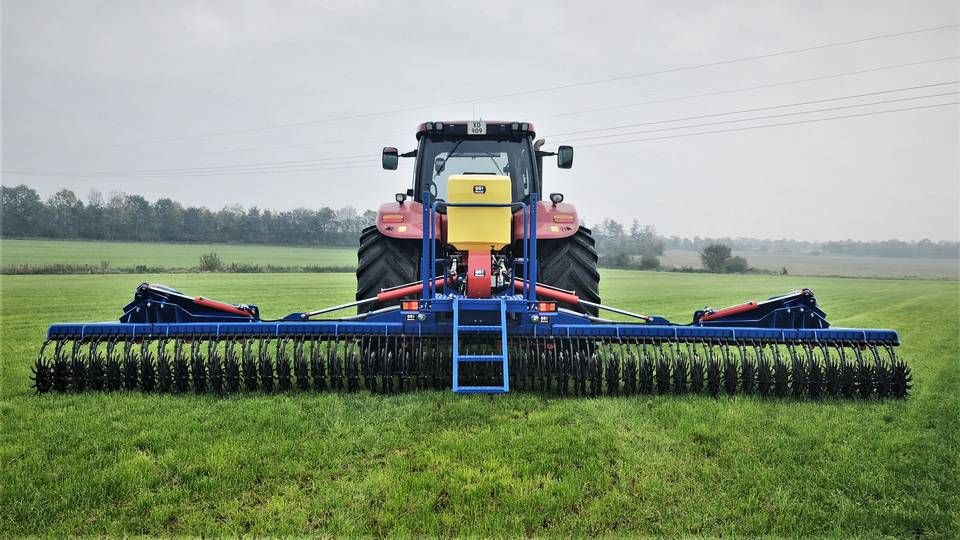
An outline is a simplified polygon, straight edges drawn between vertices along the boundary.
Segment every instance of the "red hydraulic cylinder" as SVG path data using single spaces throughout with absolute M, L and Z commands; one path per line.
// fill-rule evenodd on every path
M 377 295 L 377 301 L 382 303 L 385 302 L 399 299 L 405 296 L 419 294 L 423 289 L 423 282 L 418 282 L 416 283 L 393 289 L 386 290 L 381 292 Z M 444 278 L 440 277 L 435 280 L 435 287 L 442 287 L 444 283 Z
M 538 298 L 545 298 L 573 305 L 578 305 L 580 301 L 579 297 L 570 292 L 555 289 L 538 284 L 535 285 L 535 291 Z M 515 289 L 522 290 L 524 286 L 523 280 L 519 279 L 515 279 L 514 282 Z
M 194 297 L 194 302 L 198 305 L 238 315 L 249 317 L 253 317 L 253 315 L 248 311 L 243 310 L 231 304 L 224 302 L 205 298 L 201 296 Z
M 491 256 L 489 251 L 467 251 L 467 298 L 489 298 L 491 295 Z
M 725 308 L 704 314 L 700 320 L 703 321 L 708 321 L 710 320 L 738 314 L 754 310 L 758 308 L 758 304 L 754 301 L 750 301 L 745 303 Z

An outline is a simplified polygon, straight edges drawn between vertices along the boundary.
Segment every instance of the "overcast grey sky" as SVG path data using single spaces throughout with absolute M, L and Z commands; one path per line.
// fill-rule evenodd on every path
M 433 119 L 493 118 L 531 120 L 550 147 L 567 140 L 577 148 L 573 170 L 546 169 L 546 191 L 562 191 L 590 223 L 606 217 L 655 224 L 662 234 L 815 239 L 960 238 L 960 132 L 957 106 L 933 106 L 957 101 L 960 80 L 960 36 L 956 27 L 714 66 L 496 98 L 492 96 L 647 73 L 959 23 L 958 1 L 862 1 L 458 2 L 131 1 L 2 0 L 2 117 L 3 185 L 28 184 L 46 196 L 65 186 L 85 198 L 90 189 L 118 190 L 218 208 L 233 203 L 279 209 L 307 206 L 374 208 L 409 186 L 412 171 L 406 159 L 399 171 L 381 171 L 378 154 L 384 144 L 412 149 L 416 123 Z M 551 135 L 627 124 L 646 125 L 577 135 Z M 767 110 L 663 123 L 649 123 L 760 108 Z M 738 128 L 800 121 L 804 123 L 756 129 Z M 225 168 L 256 163 L 282 164 L 240 169 Z M 649 140 L 598 146 L 585 145 L 637 139 Z M 817 122 L 807 120 L 853 115 L 857 117 Z M 819 103 L 767 109 L 811 100 Z

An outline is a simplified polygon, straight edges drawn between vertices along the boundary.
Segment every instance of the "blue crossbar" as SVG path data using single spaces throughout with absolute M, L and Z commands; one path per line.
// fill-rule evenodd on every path
M 47 337 L 53 340 L 78 339 L 150 339 L 203 337 L 212 339 L 229 338 L 297 338 L 304 339 L 356 335 L 452 337 L 454 326 L 448 323 L 422 323 L 351 321 L 313 321 L 306 322 L 181 323 L 149 324 L 112 322 L 98 323 L 60 323 L 49 326 Z M 746 342 L 811 343 L 830 342 L 900 344 L 898 332 L 888 329 L 855 329 L 849 328 L 801 329 L 747 328 L 657 325 L 630 323 L 601 324 L 587 322 L 579 324 L 555 324 L 548 326 L 519 325 L 498 327 L 488 331 L 501 333 L 501 337 L 578 338 L 613 338 L 693 342 L 742 343 Z M 463 331 L 471 326 L 462 326 Z

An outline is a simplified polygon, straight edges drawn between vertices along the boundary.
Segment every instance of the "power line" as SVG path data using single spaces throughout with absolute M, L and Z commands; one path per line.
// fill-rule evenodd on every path
M 340 170 L 367 168 L 374 169 L 374 165 L 358 164 L 352 165 L 331 167 L 272 169 L 232 171 L 186 172 L 165 174 L 161 173 L 139 174 L 103 174 L 62 171 L 3 171 L 3 174 L 27 176 L 56 177 L 99 178 L 166 178 L 189 177 L 229 176 L 240 175 L 264 175 L 268 173 L 293 173 Z
M 960 83 L 960 81 L 949 81 L 887 90 L 814 100 L 756 108 L 694 116 L 665 120 L 620 125 L 615 126 L 551 134 L 547 137 L 554 137 L 611 130 L 673 122 L 706 118 L 767 110 L 849 99 L 891 93 L 949 85 Z
M 663 98 L 641 102 L 625 104 L 545 115 L 533 118 L 534 121 L 550 118 L 575 115 L 661 103 L 721 95 L 725 95 L 761 89 L 785 86 L 807 82 L 817 81 L 914 66 L 960 59 L 960 55 L 933 59 L 837 73 L 816 77 L 790 80 L 781 82 L 688 95 Z M 367 137 L 346 139 L 333 139 L 297 144 L 238 148 L 214 151 L 177 154 L 168 154 L 163 157 L 193 156 L 269 150 L 278 150 L 319 145 L 370 140 L 376 140 L 391 137 L 402 137 L 410 134 L 406 132 Z
M 331 157 L 308 160 L 299 160 L 275 162 L 264 162 L 219 166 L 160 169 L 81 171 L 42 171 L 34 174 L 76 176 L 121 177 L 148 177 L 213 173 L 231 174 L 255 172 L 278 172 L 285 169 L 297 171 L 307 168 L 311 170 L 323 170 L 334 169 L 340 166 L 364 165 L 369 163 L 378 156 L 370 154 Z M 563 140 L 569 142 L 620 137 L 649 133 L 736 123 L 862 107 L 952 95 L 958 92 L 948 92 L 930 95 L 915 96 L 833 107 L 746 118 L 741 118 L 722 121 L 638 131 L 587 136 Z M 956 84 L 960 81 L 945 82 L 867 93 L 765 107 L 654 121 L 556 134 L 552 136 L 561 136 L 675 122 L 812 104 L 910 90 Z M 8 174 L 27 174 L 27 171 L 9 171 Z M 338 160 L 333 162 L 325 160 Z
M 615 141 L 600 142 L 591 144 L 579 145 L 580 148 L 589 148 L 658 140 L 663 140 L 705 135 L 745 131 L 784 126 L 797 125 L 863 117 L 907 111 L 920 110 L 957 105 L 957 101 L 943 103 L 877 111 L 830 117 L 760 125 L 682 134 Z M 186 177 L 200 177 L 253 174 L 262 175 L 266 172 L 287 173 L 295 173 L 319 171 L 367 168 L 375 168 L 369 165 L 358 164 L 349 166 L 317 168 L 288 169 L 260 171 L 221 172 L 194 172 L 186 173 L 141 175 L 136 177 L 156 177 L 163 178 Z M 63 172 L 11 171 L 3 171 L 4 174 L 36 176 L 51 176 L 55 177 L 70 176 L 89 177 L 94 175 Z M 122 175 L 100 175 L 97 177 L 125 177 Z M 806 112 L 808 113 L 839 109 L 843 107 Z M 719 123 L 696 126 L 683 126 L 687 128 L 719 124 Z M 874 105 L 886 102 L 877 102 L 859 106 Z M 956 93 L 942 94 L 951 95 Z
M 316 167 L 294 166 L 288 168 L 262 167 L 223 171 L 185 170 L 167 173 L 151 171 L 127 171 L 74 172 L 60 171 L 47 172 L 27 171 L 4 171 L 5 174 L 40 176 L 70 176 L 107 178 L 142 177 L 165 177 L 218 176 L 233 175 L 321 171 L 374 167 L 363 163 L 329 167 Z M 732 120 L 624 133 L 592 136 L 571 139 L 565 142 L 627 136 L 648 133 L 710 126 L 824 112 L 893 103 L 911 100 L 956 95 L 957 91 L 938 94 L 900 98 L 868 103 L 818 109 Z M 957 103 L 956 102 L 871 112 L 817 119 L 737 128 L 650 138 L 578 145 L 584 148 L 634 142 L 738 131 L 753 129 L 800 124 L 839 119 L 850 118 L 944 106 Z
M 586 148 L 624 144 L 649 141 L 670 139 L 704 135 L 735 132 L 803 124 L 862 117 L 907 111 L 918 110 L 957 105 L 957 101 L 944 103 L 878 111 L 816 119 L 802 120 L 797 121 L 726 129 L 655 137 L 617 141 L 601 142 L 577 146 L 581 148 Z
M 533 120 L 608 111 L 647 105 L 737 93 L 748 91 L 771 88 L 848 76 L 941 62 L 960 59 L 960 55 L 933 59 L 851 71 L 827 75 L 752 86 L 673 97 L 650 100 L 639 102 L 557 113 L 550 115 L 543 115 L 535 118 Z
M 247 152 L 269 150 L 287 149 L 314 146 L 325 144 L 338 144 L 348 142 L 358 142 L 405 136 L 409 135 L 409 132 L 403 132 L 376 136 L 342 139 L 342 138 L 311 142 L 282 145 L 254 147 L 246 147 L 222 150 L 171 154 L 167 154 L 162 157 L 180 157 L 221 154 L 240 152 Z
M 928 95 L 914 96 L 864 103 L 810 110 L 727 120 L 723 121 L 655 129 L 612 134 L 594 135 L 564 139 L 565 142 L 620 137 L 646 133 L 708 126 L 751 121 L 809 114 L 892 103 L 952 95 L 956 95 L 957 91 Z M 633 126 L 648 125 L 675 122 L 707 117 L 724 115 L 794 106 L 813 102 L 789 104 L 772 107 L 738 111 L 733 111 L 725 113 L 719 113 L 712 115 L 703 115 L 699 117 L 690 117 L 637 124 Z M 831 101 L 844 98 L 835 98 L 831 100 L 819 100 L 822 101 Z M 607 129 L 620 129 L 616 127 Z M 569 132 L 573 134 L 578 132 Z
M 322 158 L 307 160 L 300 160 L 273 162 L 265 162 L 205 167 L 195 167 L 160 169 L 112 170 L 70 172 L 67 174 L 83 174 L 96 175 L 100 174 L 123 175 L 146 173 L 164 173 L 191 172 L 208 170 L 212 171 L 221 170 L 228 171 L 232 169 L 242 170 L 250 168 L 255 169 L 304 166 L 308 164 L 325 165 L 339 165 L 359 161 L 369 161 L 380 156 L 372 154 L 362 154 L 359 155 Z M 335 162 L 323 163 L 329 160 L 336 160 Z
M 538 88 L 473 98 L 373 112 L 278 124 L 267 126 L 218 131 L 208 133 L 116 144 L 111 146 L 125 146 L 154 144 L 253 132 L 280 129 L 340 121 L 374 117 L 426 109 L 513 97 L 602 84 L 659 75 L 700 69 L 800 53 L 916 34 L 955 28 L 960 24 L 938 26 L 885 34 L 795 49 L 791 49 L 712 62 L 677 67 L 619 76 Z

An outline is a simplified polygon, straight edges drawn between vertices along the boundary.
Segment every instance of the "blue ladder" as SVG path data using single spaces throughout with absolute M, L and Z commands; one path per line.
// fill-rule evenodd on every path
M 455 297 L 453 301 L 453 354 L 452 377 L 452 388 L 455 393 L 509 393 L 508 357 L 506 313 L 506 304 L 503 298 L 499 299 L 500 325 L 460 325 L 460 299 Z M 463 386 L 459 384 L 459 362 L 500 362 L 502 366 L 503 382 L 502 386 Z M 501 353 L 496 355 L 461 355 L 459 347 L 459 330 L 481 332 L 500 333 L 501 341 Z M 469 305 L 471 300 L 467 300 L 464 305 Z

